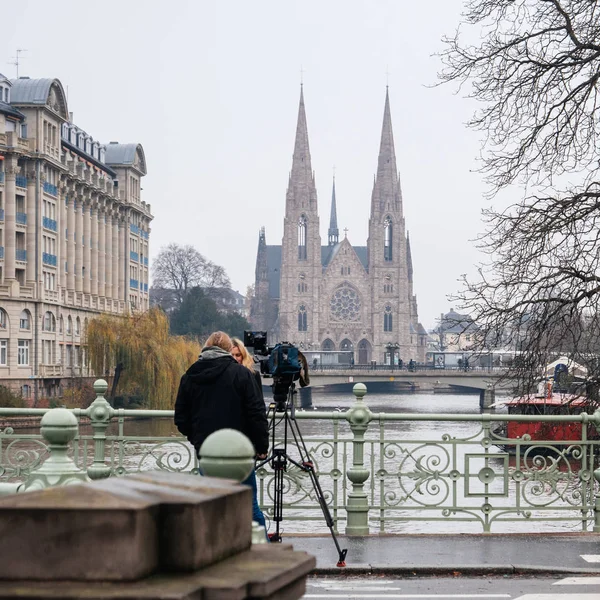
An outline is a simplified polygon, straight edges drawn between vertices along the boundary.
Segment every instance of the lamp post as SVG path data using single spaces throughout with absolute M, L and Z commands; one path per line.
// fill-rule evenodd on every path
M 399 351 L 400 345 L 401 344 L 395 343 L 387 343 L 386 348 L 390 357 L 391 367 L 392 372 L 394 369 L 396 353 Z

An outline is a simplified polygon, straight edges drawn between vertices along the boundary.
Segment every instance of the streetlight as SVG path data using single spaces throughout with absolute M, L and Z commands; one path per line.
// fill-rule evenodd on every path
M 386 348 L 390 357 L 392 371 L 394 370 L 395 360 L 396 354 L 400 347 L 400 344 L 396 343 L 387 343 Z

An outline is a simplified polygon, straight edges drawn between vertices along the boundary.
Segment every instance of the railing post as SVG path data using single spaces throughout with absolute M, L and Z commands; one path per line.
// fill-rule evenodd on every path
M 597 491 L 595 499 L 594 516 L 594 522 L 593 533 L 600 533 L 600 466 L 592 473 L 594 477 L 599 486 L 595 486 L 599 491 Z M 594 420 L 596 429 L 600 434 L 600 408 L 594 412 L 592 417 Z
M 347 411 L 346 416 L 353 434 L 353 451 L 352 466 L 347 472 L 347 476 L 352 484 L 352 490 L 348 495 L 346 508 L 347 518 L 346 535 L 369 535 L 369 526 L 368 519 L 369 511 L 368 496 L 364 489 L 364 484 L 369 476 L 369 471 L 365 468 L 364 459 L 364 437 L 369 423 L 372 418 L 372 414 L 363 399 L 367 391 L 366 385 L 358 383 L 352 388 L 356 399 L 354 405 Z
M 96 393 L 96 398 L 87 409 L 87 414 L 90 419 L 93 431 L 94 447 L 94 459 L 87 471 L 90 478 L 94 480 L 109 477 L 111 472 L 111 467 L 105 464 L 105 452 L 106 430 L 114 414 L 114 410 L 105 398 L 104 395 L 108 389 L 108 384 L 104 379 L 99 379 L 94 382 L 94 389 Z
M 68 455 L 69 444 L 76 436 L 78 432 L 78 426 L 77 419 L 70 410 L 62 408 L 48 410 L 41 420 L 41 432 L 49 447 L 50 457 L 37 469 L 31 473 L 18 492 L 39 490 L 53 486 L 61 486 L 88 482 L 89 478 L 84 471 L 79 469 Z

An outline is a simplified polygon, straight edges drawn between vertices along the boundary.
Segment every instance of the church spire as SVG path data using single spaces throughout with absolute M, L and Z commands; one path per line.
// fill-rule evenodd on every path
M 409 233 L 407 230 L 406 237 L 406 249 L 407 271 L 408 279 L 409 283 L 413 283 L 413 269 L 411 249 L 410 242 Z
M 297 124 L 291 176 L 292 180 L 303 176 L 312 179 L 312 172 L 307 123 L 303 91 L 303 86 L 301 86 L 301 90 Z
M 333 182 L 331 208 L 330 223 L 328 233 L 328 245 L 333 246 L 339 242 L 339 232 L 337 222 L 336 200 L 335 181 L 335 176 L 334 174 Z
M 386 88 L 386 94 L 378 163 L 377 172 L 372 194 L 371 215 L 387 211 L 401 211 L 401 194 L 396 161 L 395 148 L 392 127 L 391 114 L 388 88 Z

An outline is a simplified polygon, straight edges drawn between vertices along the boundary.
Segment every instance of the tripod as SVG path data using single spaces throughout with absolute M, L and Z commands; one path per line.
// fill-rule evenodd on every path
M 288 462 L 309 475 L 312 485 L 338 553 L 337 567 L 346 567 L 345 559 L 348 549 L 341 549 L 334 530 L 334 523 L 316 473 L 297 422 L 295 416 L 295 410 L 293 400 L 295 385 L 292 381 L 288 390 L 285 404 L 276 400 L 269 407 L 269 428 L 271 432 L 271 453 L 265 460 L 258 464 L 257 468 L 269 462 L 274 472 L 274 493 L 273 520 L 275 524 L 275 532 L 269 535 L 271 542 L 281 542 L 280 524 L 283 519 L 283 509 L 284 475 L 287 469 Z M 288 439 L 288 432 L 291 434 L 298 450 L 300 460 L 296 461 L 290 457 L 287 451 Z M 276 445 L 275 437 L 278 412 L 280 416 L 278 421 L 283 423 L 283 444 Z M 278 395 L 274 394 L 275 400 Z

